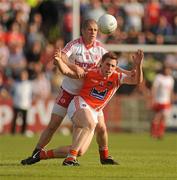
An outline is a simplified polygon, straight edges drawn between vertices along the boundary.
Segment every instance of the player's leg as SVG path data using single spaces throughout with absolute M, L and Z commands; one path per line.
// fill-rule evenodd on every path
M 39 140 L 36 146 L 36 149 L 41 149 L 45 147 L 50 141 L 53 135 L 56 131 L 57 129 L 60 125 L 63 120 L 63 119 L 66 115 L 69 104 L 73 98 L 74 96 L 65 91 L 66 90 L 61 89 L 60 90 L 52 111 L 51 119 L 48 125 L 41 135 Z
M 48 125 L 44 130 L 41 135 L 39 140 L 31 156 L 21 161 L 21 164 L 25 165 L 28 164 L 28 165 L 33 164 L 39 161 L 40 161 L 40 154 L 44 154 L 42 153 L 45 152 L 43 149 L 50 141 L 53 135 L 56 131 L 57 129 L 60 125 L 67 112 L 67 108 L 70 102 L 74 96 L 69 94 L 65 91 L 61 89 L 59 94 L 57 98 L 53 108 L 51 117 L 50 121 Z
M 110 155 L 109 157 L 108 144 L 108 137 L 107 128 L 105 122 L 103 113 L 100 113 L 98 117 L 98 123 L 96 127 L 96 137 L 97 143 L 99 147 L 100 161 L 103 164 L 116 164 L 114 165 L 118 164 Z
M 162 139 L 164 135 L 165 131 L 165 123 L 164 119 L 161 119 L 158 126 L 158 136 L 156 136 L 160 139 Z
M 27 110 L 23 110 L 21 111 L 22 115 L 22 121 L 23 119 L 21 130 L 21 134 L 25 134 L 27 126 Z
M 48 150 L 46 151 L 42 151 L 42 153 L 40 153 L 40 159 L 43 160 L 55 158 L 66 158 L 66 157 L 68 154 L 71 148 L 71 145 L 67 145 L 69 146 L 61 146 L 55 149 Z M 91 133 L 87 138 L 87 139 L 79 150 L 78 152 L 78 156 L 83 156 L 87 150 L 91 142 L 93 137 L 93 133 Z M 54 153 L 49 153 L 52 151 Z
M 69 146 L 61 146 L 55 149 L 48 150 L 43 152 L 43 153 L 40 154 L 40 158 L 41 160 L 45 159 L 60 158 L 66 158 L 66 157 L 68 154 L 71 148 L 71 145 L 67 145 Z M 93 133 L 91 133 L 87 138 L 87 139 L 79 150 L 78 152 L 78 156 L 83 156 L 87 150 L 91 142 L 93 137 Z M 51 152 L 50 154 L 51 150 L 53 153 L 52 157 L 51 155 L 50 157 Z
M 80 149 L 84 146 L 85 142 L 86 142 L 90 143 L 91 141 L 88 142 L 87 139 L 88 137 L 92 139 L 94 132 L 94 131 L 96 124 L 89 109 L 80 109 L 78 110 L 77 110 L 72 118 L 73 124 L 73 138 L 71 148 L 68 154 L 66 159 L 64 160 L 63 165 L 69 166 L 72 165 L 79 165 L 76 160 L 77 157 Z M 89 144 L 87 147 L 88 148 Z
M 67 145 L 69 146 L 61 146 L 55 149 L 53 149 L 54 157 L 55 158 L 66 158 L 67 154 L 68 154 L 71 147 L 71 145 Z
M 53 149 L 45 151 L 41 151 L 40 156 L 40 160 L 43 160 L 55 158 L 66 158 L 66 157 L 68 154 L 71 148 L 71 145 L 67 145 L 69 146 L 61 146 L 55 149 Z M 80 149 L 78 151 L 78 156 L 82 156 L 87 150 L 91 142 L 93 137 L 93 133 L 91 133 L 91 134 L 87 136 L 87 138 L 84 142 Z M 76 133 L 76 128 L 73 129 L 74 135 L 74 140 L 75 138 L 78 142 L 78 139 L 81 133 L 82 132 L 78 129 Z
M 79 150 L 78 152 L 78 156 L 83 156 L 85 154 L 89 147 L 93 138 L 94 134 L 94 132 L 90 133 L 90 134 L 87 138 L 82 146 Z
M 53 135 L 57 129 L 60 125 L 63 119 L 63 117 L 53 114 L 52 113 L 51 119 L 47 127 L 42 133 L 38 142 L 31 156 L 27 158 L 22 160 L 21 163 L 23 165 L 30 165 L 38 162 L 42 159 L 46 159 L 48 158 L 44 158 L 44 154 L 47 153 L 43 148 L 44 147 L 49 143 Z M 53 158 L 53 151 L 49 151 L 49 152 L 50 153 L 45 156 L 48 157 Z
M 44 160 L 54 158 L 66 158 L 67 154 L 68 155 L 70 148 L 71 150 L 71 145 L 67 145 L 69 146 L 61 146 L 55 149 L 48 150 L 46 151 L 42 150 L 40 154 L 38 155 L 40 156 L 40 160 Z M 78 152 L 78 156 L 80 156 L 84 154 L 88 148 L 92 139 L 93 135 L 91 135 L 93 134 L 89 135 L 82 146 L 79 150 Z M 73 129 L 74 135 L 74 140 L 75 138 L 78 142 L 79 141 L 78 139 L 80 136 L 81 131 L 78 128 L 78 132 L 74 132 L 76 131 L 76 128 Z
M 169 118 L 170 114 L 170 109 L 165 109 L 161 111 L 161 117 L 159 121 L 158 128 L 158 136 L 156 136 L 160 139 L 162 139 L 164 136 L 166 127 L 166 123 L 165 125 L 167 119 Z
M 102 114 L 100 113 L 98 117 L 98 123 L 96 127 L 96 140 L 99 146 L 99 148 L 109 147 L 108 146 L 108 137 L 107 128 L 105 122 L 104 116 L 103 112 Z
M 162 115 L 160 111 L 156 111 L 155 113 L 154 111 L 154 116 L 151 123 L 151 136 L 155 138 L 159 137 L 158 136 L 158 131 L 159 127 L 158 129 L 160 121 L 162 117 Z
M 16 108 L 13 109 L 14 113 L 14 114 L 11 125 L 11 134 L 15 134 L 16 132 L 16 123 L 19 110 Z
M 36 149 L 41 149 L 45 147 L 50 141 L 53 135 L 56 131 L 58 127 L 59 127 L 63 120 L 63 116 L 60 116 L 56 114 L 52 114 L 51 117 L 51 119 L 49 123 L 42 133 L 36 146 Z
M 74 115 L 73 120 L 74 125 L 73 132 L 73 136 L 71 149 L 72 148 L 78 151 L 81 149 L 81 148 L 85 143 L 90 134 L 93 134 L 94 130 L 96 126 L 96 124 L 93 119 L 92 116 L 92 115 L 88 109 L 81 109 Z

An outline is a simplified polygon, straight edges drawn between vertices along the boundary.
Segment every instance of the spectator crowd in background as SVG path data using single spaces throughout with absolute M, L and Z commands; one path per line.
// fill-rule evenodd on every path
M 42 98 L 43 99 L 47 99 L 55 96 L 62 79 L 61 75 L 53 65 L 53 56 L 56 48 L 63 48 L 66 43 L 72 39 L 72 1 L 66 0 L 55 1 L 29 0 L 0 0 L 0 97 L 12 98 L 12 88 L 15 82 L 20 80 L 20 74 L 22 70 L 26 69 L 28 73 L 28 77 L 32 84 L 33 98 L 35 100 Z M 111 35 L 104 35 L 100 33 L 98 37 L 103 43 L 114 44 L 177 44 L 177 2 L 174 0 L 151 0 L 147 1 L 141 0 L 80 0 L 80 7 L 81 21 L 86 18 L 92 18 L 96 20 L 104 13 L 108 13 L 114 15 L 116 18 L 118 23 L 118 27 L 115 33 Z M 164 54 L 162 53 L 154 54 L 147 53 L 145 57 L 144 69 L 148 87 L 150 87 L 156 72 L 160 67 L 161 62 L 167 63 L 174 68 L 174 76 L 177 80 L 177 54 Z M 124 68 L 128 68 L 129 64 L 127 61 L 126 55 L 122 53 L 120 57 L 120 65 Z M 177 88 L 175 84 L 175 90 L 177 93 Z

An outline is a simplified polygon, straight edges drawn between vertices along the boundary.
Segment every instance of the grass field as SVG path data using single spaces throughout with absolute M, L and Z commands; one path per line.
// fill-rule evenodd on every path
M 29 138 L 18 135 L 14 136 L 6 135 L 0 135 L 0 180 L 24 180 L 28 179 L 33 180 L 51 180 L 55 179 L 62 180 L 66 179 L 67 180 L 113 180 L 121 179 L 140 180 L 177 180 L 177 134 L 167 134 L 163 140 L 159 140 L 151 139 L 148 134 L 129 134 L 120 133 L 116 134 L 109 134 L 109 140 L 110 152 L 114 157 L 115 159 L 119 161 L 120 165 L 116 166 L 104 166 L 99 163 L 99 157 L 96 143 L 94 139 L 87 153 L 79 159 L 81 166 L 77 167 L 65 167 L 61 166 L 63 159 L 56 159 L 41 161 L 33 166 L 24 166 L 20 165 L 20 160 L 24 158 L 30 154 L 39 136 L 34 136 L 33 138 Z M 59 145 L 64 145 L 70 143 L 71 136 L 55 135 L 52 141 L 47 148 L 55 147 Z

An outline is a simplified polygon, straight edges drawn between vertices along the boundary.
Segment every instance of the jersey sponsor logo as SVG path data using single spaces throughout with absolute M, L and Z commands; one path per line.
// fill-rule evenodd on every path
M 92 92 L 89 94 L 97 99 L 102 100 L 103 100 L 107 94 L 108 90 L 106 88 L 104 91 L 100 91 L 94 88 L 90 91 Z
M 96 63 L 91 63 L 79 62 L 76 60 L 75 59 L 75 64 L 85 69 L 86 69 L 96 66 Z

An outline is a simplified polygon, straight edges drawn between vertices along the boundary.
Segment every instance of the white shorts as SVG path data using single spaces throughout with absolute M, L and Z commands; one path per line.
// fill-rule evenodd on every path
M 64 107 L 56 103 L 55 103 L 52 110 L 52 114 L 55 114 L 64 118 L 66 116 L 67 112 L 67 108 Z
M 98 111 L 97 111 L 94 109 L 89 105 L 85 102 L 83 98 L 79 96 L 75 96 L 71 102 L 68 108 L 68 111 L 67 112 L 70 119 L 72 120 L 72 118 L 74 114 L 76 111 L 76 110 L 80 109 L 84 109 L 84 108 L 88 109 L 91 113 L 94 121 L 96 123 L 98 123 L 98 116 L 103 116 L 103 112 L 102 110 Z
M 55 101 L 55 103 L 53 107 L 52 114 L 55 114 L 59 116 L 65 117 L 65 116 L 67 113 L 67 109 L 70 103 L 74 96 L 74 95 L 69 93 L 65 90 L 62 88 L 60 88 L 58 95 Z

